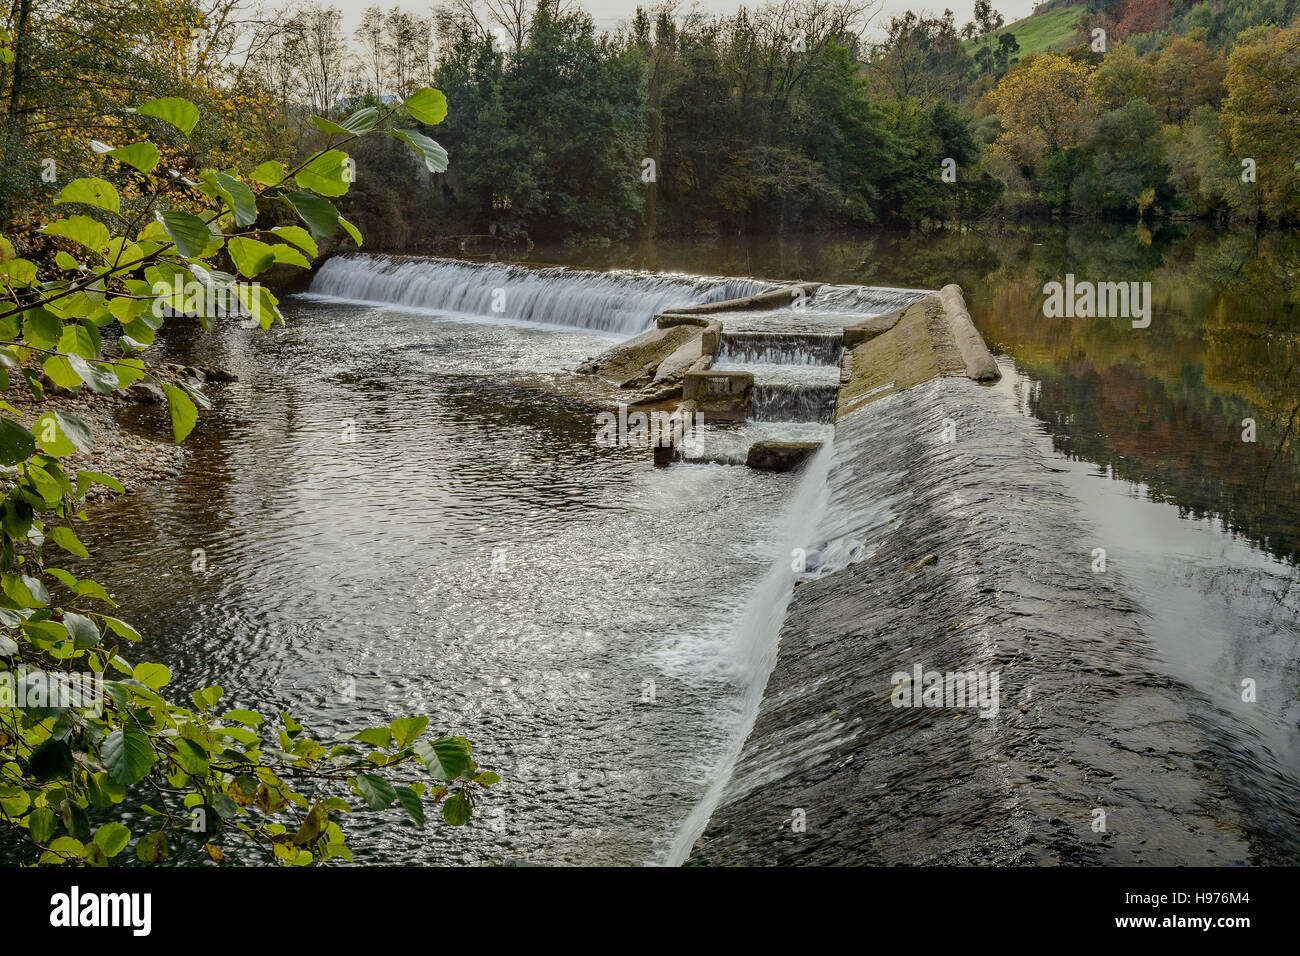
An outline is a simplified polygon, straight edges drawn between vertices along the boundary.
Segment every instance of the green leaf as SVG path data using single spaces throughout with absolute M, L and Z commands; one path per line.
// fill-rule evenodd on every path
M 175 743 L 175 760 L 185 771 L 193 776 L 200 777 L 206 776 L 209 768 L 209 760 L 207 752 L 195 742 L 186 738 L 176 738 Z
M 50 223 L 41 230 L 45 235 L 66 238 L 96 252 L 106 249 L 112 236 L 107 227 L 96 220 L 84 215 L 74 215 Z
M 99 178 L 78 178 L 68 183 L 54 200 L 55 204 L 74 202 L 90 205 L 115 213 L 120 212 L 120 198 L 117 190 L 113 185 Z M 64 263 L 59 263 L 62 268 L 69 268 Z M 75 259 L 72 268 L 76 268 Z
M 426 822 L 423 804 L 420 795 L 416 793 L 409 787 L 400 787 L 395 790 L 397 800 L 403 809 L 419 827 L 424 827 Z
M 0 465 L 15 465 L 25 460 L 35 452 L 36 446 L 35 437 L 23 426 L 9 418 L 0 416 Z
M 328 150 L 314 157 L 295 173 L 295 181 L 303 188 L 327 197 L 336 197 L 344 195 L 350 187 L 349 156 L 338 150 Z
M 103 739 L 100 748 L 100 755 L 112 781 L 121 785 L 131 786 L 143 779 L 155 763 L 155 754 L 145 733 L 135 727 L 116 728 Z
M 41 807 L 32 811 L 28 818 L 28 828 L 31 839 L 40 844 L 46 844 L 54 834 L 57 824 L 57 819 L 53 811 L 47 807 Z
M 136 851 L 137 858 L 142 862 L 151 863 L 158 863 L 164 861 L 168 855 L 168 846 L 164 830 L 141 836 L 137 842 Z
M 87 649 L 98 645 L 100 638 L 100 633 L 98 628 L 92 620 L 70 611 L 63 614 L 63 625 L 74 642 L 74 647 L 78 649 Z
M 89 557 L 88 551 L 70 528 L 62 526 L 46 527 L 46 536 L 64 550 L 83 558 Z
M 160 218 L 169 238 L 171 238 L 180 254 L 188 258 L 200 256 L 214 237 L 207 224 L 196 216 L 181 211 L 173 210 L 161 214 Z
M 369 807 L 373 810 L 384 810 L 393 804 L 397 796 L 394 787 L 386 780 L 379 776 L 371 774 L 358 774 L 355 781 L 358 790 Z
M 28 260 L 22 259 L 14 259 L 0 265 L 0 273 L 6 277 L 6 284 L 21 288 L 33 285 L 37 279 L 38 271 L 36 264 Z
M 266 287 L 259 284 L 241 284 L 236 289 L 237 296 L 252 318 L 265 330 L 278 320 L 283 324 L 283 318 L 277 307 L 279 301 Z
M 351 739 L 382 748 L 388 748 L 392 746 L 392 732 L 389 728 L 381 727 L 365 729 L 354 735 Z
M 163 388 L 168 403 L 175 441 L 180 444 L 190 434 L 197 421 L 197 409 L 188 394 L 183 389 L 166 383 Z
M 219 685 L 214 685 L 192 692 L 191 697 L 198 709 L 203 712 L 210 709 L 224 696 L 224 689 Z
M 159 118 L 175 127 L 188 136 L 198 121 L 200 114 L 194 104 L 183 98 L 167 97 L 149 101 L 136 109 L 137 114 Z
M 318 245 L 307 231 L 297 226 L 276 226 L 272 231 L 302 249 L 309 256 L 313 258 L 319 254 Z
M 362 245 L 362 235 L 358 228 L 343 217 L 339 216 L 339 223 L 345 230 L 353 240 L 359 249 Z
M 446 150 L 433 140 L 414 130 L 395 130 L 391 133 L 414 148 L 430 171 L 436 173 L 441 173 L 447 170 L 449 163 L 449 158 Z
M 107 150 L 109 155 L 147 174 L 157 166 L 160 155 L 158 149 L 151 143 L 146 140 L 123 147 Z
M 113 392 L 119 387 L 119 379 L 109 366 L 89 362 L 78 354 L 69 354 L 65 358 L 72 369 L 87 386 L 97 393 L 106 394 Z
M 403 105 L 407 112 L 416 120 L 427 125 L 435 125 L 441 122 L 447 115 L 447 99 L 441 91 L 431 88 L 421 88 L 404 100 Z
M 284 179 L 286 175 L 285 167 L 277 161 L 269 161 L 261 163 L 248 176 L 259 184 L 271 187 L 279 185 Z
M 276 263 L 276 256 L 270 245 L 253 239 L 238 237 L 228 239 L 227 249 L 236 268 L 242 275 L 251 279 Z
M 141 640 L 141 636 L 133 627 L 118 619 L 106 616 L 103 619 L 106 625 L 116 634 L 122 638 L 133 642 L 137 642 Z
M 310 193 L 297 192 L 288 194 L 284 197 L 308 227 L 315 238 L 325 238 L 332 235 L 337 231 L 339 215 L 337 209 L 325 199 Z
M 277 243 L 269 247 L 277 264 L 287 264 L 306 268 L 310 268 L 310 263 L 299 250 L 286 243 Z M 345 222 L 340 216 L 340 224 Z
M 45 349 L 54 349 L 59 342 L 62 332 L 62 323 L 58 316 L 42 308 L 33 308 L 23 313 L 23 338 L 26 343 L 36 348 Z
M 241 227 L 250 225 L 257 219 L 258 211 L 254 194 L 247 184 L 225 173 L 208 170 L 201 177 L 231 209 L 235 217 L 236 224 Z
M 299 829 L 292 839 L 295 845 L 302 846 L 314 843 L 326 829 L 329 824 L 328 814 L 322 804 L 318 802 L 311 808 Z
M 158 690 L 170 682 L 172 675 L 169 669 L 164 664 L 149 662 L 139 664 L 135 667 L 132 674 L 133 678 L 152 690 Z
M 119 854 L 126 846 L 131 838 L 130 830 L 123 824 L 116 822 L 109 822 L 97 828 L 92 841 L 99 846 L 107 857 L 111 858 Z
M 84 359 L 94 359 L 99 355 L 101 348 L 101 335 L 95 326 L 81 322 L 76 322 L 65 326 L 61 334 L 58 346 L 59 351 L 69 354 L 76 355 Z
M 443 801 L 443 816 L 446 823 L 452 826 L 461 826 L 468 822 L 472 814 L 472 806 L 468 797 L 462 793 L 457 793 Z
M 78 595 L 95 598 L 104 602 L 112 606 L 117 606 L 101 585 L 92 580 L 82 579 L 76 585 L 73 589 Z
M 351 114 L 341 122 L 336 122 L 316 115 L 311 118 L 312 123 L 325 132 L 333 134 L 365 134 L 374 128 L 380 114 L 376 107 L 364 107 Z
M 74 765 L 72 752 L 68 744 L 62 740 L 50 738 L 36 748 L 32 753 L 28 762 L 27 774 L 38 783 L 43 783 L 58 779 L 66 779 L 71 775 Z
M 83 478 L 88 488 L 91 482 L 105 486 L 120 494 L 125 492 L 125 487 L 114 478 L 108 475 L 92 471 L 78 471 L 77 475 L 79 495 L 84 495 L 82 484 Z
M 71 389 L 80 387 L 82 380 L 72 368 L 66 356 L 60 355 L 54 355 L 46 358 L 42 363 L 42 369 L 49 378 L 58 386 Z
M 390 724 L 397 749 L 402 749 L 408 746 L 423 733 L 428 724 L 428 718 L 424 716 L 398 718 Z
M 443 737 L 431 742 L 417 742 L 413 748 L 417 755 L 426 765 L 430 774 L 436 779 L 447 781 L 457 778 L 472 767 L 471 749 L 469 741 L 462 737 Z

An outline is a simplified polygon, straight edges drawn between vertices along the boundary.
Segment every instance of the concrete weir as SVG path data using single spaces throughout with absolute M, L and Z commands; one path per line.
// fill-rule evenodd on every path
M 1269 784 L 1245 787 L 1198 717 L 1214 705 L 1154 671 L 1140 611 L 1119 575 L 1090 572 L 1090 531 L 1051 461 L 1050 441 L 1018 407 L 1016 394 L 998 380 L 999 368 L 970 321 L 955 285 L 850 332 L 837 406 L 825 512 L 785 613 L 772 669 L 742 748 L 720 769 L 717 790 L 689 817 L 672 860 L 690 865 L 1075 864 L 1213 864 L 1297 861 L 1300 847 L 1271 843 L 1250 820 L 1267 819 Z M 931 675 L 965 675 L 971 694 L 965 700 L 944 696 L 953 684 Z
M 830 287 L 815 283 L 794 283 L 738 298 L 672 309 L 656 315 L 654 327 L 586 362 L 576 369 L 629 392 L 628 406 L 659 406 L 678 401 L 676 417 L 713 425 L 745 422 L 832 423 L 844 401 L 861 402 L 862 385 L 871 369 L 891 370 L 907 358 L 904 380 L 913 383 L 935 375 L 966 373 L 977 380 L 996 378 L 996 368 L 968 317 L 956 285 L 935 294 L 917 290 L 875 290 L 864 287 Z M 752 467 L 785 471 L 807 459 L 808 443 L 767 440 L 756 443 L 743 460 Z M 673 429 L 669 445 L 654 448 L 654 463 L 661 467 L 680 459 L 682 446 L 692 437 L 688 428 Z M 881 310 L 870 294 L 908 303 L 892 310 Z M 889 388 L 906 387 L 907 382 L 891 380 Z M 698 418 L 680 414 L 687 405 Z

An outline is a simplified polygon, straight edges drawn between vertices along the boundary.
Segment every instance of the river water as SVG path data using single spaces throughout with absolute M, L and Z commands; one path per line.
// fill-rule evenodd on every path
M 633 331 L 657 309 L 757 290 L 763 284 L 587 277 L 571 291 L 537 289 L 531 272 L 497 266 L 491 277 L 463 279 L 456 293 L 354 293 L 363 302 L 313 297 L 286 299 L 287 327 L 267 333 L 227 325 L 202 338 L 180 324 L 165 331 L 161 346 L 175 361 L 219 363 L 240 374 L 195 431 L 187 474 L 102 507 L 82 534 L 147 640 L 136 656 L 168 663 L 181 692 L 220 682 L 231 705 L 291 710 L 322 737 L 425 712 L 439 731 L 470 736 L 480 761 L 505 777 L 469 828 L 419 831 L 388 816 L 355 815 L 352 829 L 359 862 L 662 863 L 734 753 L 765 677 L 789 586 L 790 549 L 815 542 L 822 463 L 799 477 L 702 462 L 652 470 L 647 450 L 599 447 L 593 408 L 536 387 Z M 518 256 L 531 264 L 924 288 L 960 281 L 977 324 L 1010 372 L 999 388 L 1050 442 L 1069 495 L 1139 606 L 1159 670 L 1211 700 L 1225 746 L 1290 789 L 1300 778 L 1300 445 L 1292 435 L 1300 425 L 1300 244 L 1293 236 L 1210 235 L 1151 236 L 1140 229 L 1040 229 L 996 233 L 698 240 L 580 250 L 536 248 Z M 1044 319 L 1041 285 L 1068 272 L 1098 281 L 1152 281 L 1153 325 L 1140 331 L 1126 321 Z M 162 433 L 159 409 L 140 409 L 138 427 Z M 1242 701 L 1242 677 L 1255 681 L 1257 701 Z M 493 310 L 493 291 L 504 289 L 507 309 Z M 357 290 L 317 280 L 317 292 Z M 1242 441 L 1245 419 L 1254 420 L 1254 442 Z

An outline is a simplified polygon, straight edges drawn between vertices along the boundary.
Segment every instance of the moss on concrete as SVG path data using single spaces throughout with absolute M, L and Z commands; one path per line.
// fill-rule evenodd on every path
M 842 379 L 836 413 L 837 420 L 885 395 L 911 387 L 939 376 L 966 375 L 966 367 L 952 332 L 943 307 L 937 296 L 930 296 L 907 307 L 893 327 L 845 352 Z
M 695 339 L 697 356 L 704 329 L 693 325 L 680 325 L 667 328 L 653 328 L 613 347 L 604 353 L 583 363 L 577 370 L 580 374 L 593 374 L 622 387 L 637 387 L 649 384 L 664 361 Z

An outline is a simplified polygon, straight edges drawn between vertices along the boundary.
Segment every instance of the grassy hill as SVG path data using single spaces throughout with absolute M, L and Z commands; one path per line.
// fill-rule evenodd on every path
M 1070 45 L 1075 33 L 1075 23 L 1084 9 L 1084 4 L 1052 0 L 1041 5 L 1028 17 L 1010 24 L 996 33 L 966 42 L 967 51 L 972 54 L 982 45 L 996 44 L 998 35 L 1008 32 L 1014 35 L 1020 47 L 1018 55 L 1022 56 L 1030 52 L 1042 52 Z

